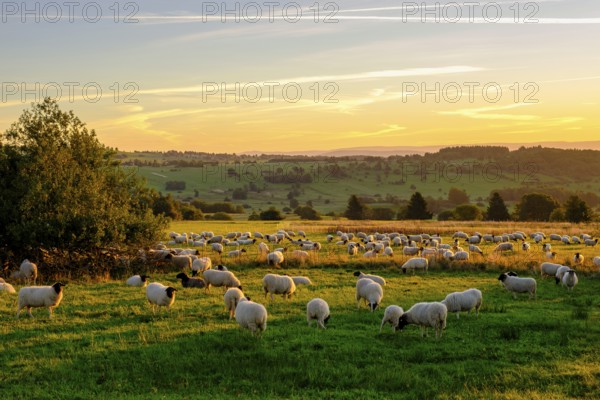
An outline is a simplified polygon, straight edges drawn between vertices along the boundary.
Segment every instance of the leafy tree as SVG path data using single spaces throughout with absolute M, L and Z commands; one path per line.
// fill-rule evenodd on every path
M 483 217 L 481 210 L 477 206 L 470 204 L 462 204 L 464 205 L 457 206 L 454 211 L 455 216 L 456 220 L 467 221 L 472 221 L 481 220 Z
M 260 216 L 255 212 L 257 211 L 253 211 L 250 215 L 249 214 L 248 221 L 255 221 L 260 220 Z
M 300 206 L 295 209 L 294 212 L 296 214 L 303 220 L 320 220 L 322 219 L 318 212 L 316 210 L 309 206 Z
M 469 197 L 465 191 L 454 187 L 449 190 L 448 195 L 448 200 L 451 204 L 456 205 L 464 204 L 469 203 Z
M 181 207 L 181 216 L 183 220 L 197 221 L 205 219 L 204 218 L 203 213 L 198 209 L 197 208 L 190 205 L 186 205 Z
M 549 195 L 537 193 L 531 193 L 523 196 L 520 203 L 516 206 L 516 215 L 520 221 L 548 221 L 553 210 L 558 207 L 557 201 Z
M 275 209 L 274 207 L 270 207 L 269 209 L 260 213 L 260 219 L 263 220 L 283 220 L 284 218 L 281 214 L 279 210 Z
M 565 214 L 564 210 L 560 207 L 558 207 L 553 210 L 551 214 L 550 213 L 549 221 L 554 222 L 560 222 L 565 221 Z
M 232 198 L 236 200 L 246 200 L 248 196 L 248 190 L 245 188 L 237 188 L 235 189 L 234 189 L 232 194 Z
M 587 205 L 587 203 L 577 196 L 573 194 L 567 201 L 564 206 L 565 211 L 564 216 L 567 221 L 576 223 L 585 222 L 589 222 L 592 218 L 592 212 Z
M 368 207 L 361 202 L 356 195 L 352 195 L 349 199 L 347 207 L 344 215 L 351 220 L 363 220 L 368 218 Z
M 179 208 L 179 203 L 169 194 L 166 196 L 162 196 L 162 193 L 154 202 L 152 206 L 153 213 L 156 215 L 161 215 L 170 218 L 174 220 L 178 220 L 182 219 L 182 217 Z
M 423 220 L 432 219 L 433 214 L 427 210 L 427 203 L 423 197 L 420 192 L 416 192 L 412 195 L 407 207 L 406 212 L 405 219 L 418 220 Z
M 0 137 L 0 242 L 10 244 L 13 249 L 17 250 L 29 247 L 50 247 L 85 250 L 108 246 L 136 244 L 143 240 L 153 241 L 159 238 L 166 224 L 164 218 L 152 214 L 152 204 L 159 195 L 145 187 L 144 182 L 134 174 L 120 166 L 120 162 L 115 159 L 116 151 L 99 143 L 94 131 L 89 129 L 72 111 L 65 112 L 60 109 L 56 101 L 48 98 L 22 113 L 19 119 Z
M 488 206 L 486 213 L 486 220 L 493 221 L 506 221 L 510 220 L 510 215 L 506 206 L 503 199 L 498 192 L 494 192 L 490 198 Z
M 371 218 L 375 220 L 393 220 L 395 216 L 396 213 L 392 209 L 384 207 L 380 208 L 373 208 L 371 211 Z
M 455 214 L 454 210 L 445 210 L 441 212 L 440 212 L 437 217 L 438 221 L 444 221 L 455 220 L 457 219 Z

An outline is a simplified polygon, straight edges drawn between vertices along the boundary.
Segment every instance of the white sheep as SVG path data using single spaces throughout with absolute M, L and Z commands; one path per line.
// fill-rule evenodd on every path
M 223 250 L 223 245 L 220 243 L 211 243 L 211 249 L 219 254 L 219 255 L 222 254 Z
M 514 251 L 514 247 L 512 243 L 505 242 L 497 245 L 497 247 L 492 251 L 497 252 L 510 251 Z
M 127 279 L 126 284 L 126 285 L 131 286 L 138 287 L 142 287 L 147 285 L 149 276 L 145 275 L 134 275 Z
M 236 258 L 241 257 L 242 254 L 247 252 L 246 249 L 239 249 L 241 250 L 237 250 L 229 251 L 228 253 L 228 257 Z
M 210 258 L 208 257 L 202 257 L 194 260 L 193 260 L 191 268 L 192 270 L 192 275 L 194 276 L 207 270 L 212 268 L 212 262 Z
M 393 257 L 394 253 L 393 249 L 391 248 L 393 247 L 385 247 L 384 250 L 384 254 L 388 256 Z
M 326 301 L 320 298 L 315 298 L 307 303 L 307 322 L 310 327 L 312 320 L 316 320 L 319 327 L 326 329 L 326 325 L 330 317 L 330 312 L 329 307 Z
M 521 246 L 522 250 L 525 251 L 529 251 L 530 249 L 530 244 L 527 242 L 523 242 Z
M 553 260 L 554 260 L 557 254 L 556 252 L 551 251 L 547 251 L 545 255 L 546 259 Z
M 571 268 L 567 266 L 562 266 L 558 268 L 555 275 L 555 281 L 557 285 L 561 282 L 564 275 L 567 271 L 571 270 Z
M 466 251 L 457 251 L 451 259 L 453 260 L 460 261 L 468 261 L 469 259 L 469 253 Z
M 405 262 L 401 267 L 401 271 L 402 270 L 404 274 L 409 269 L 413 270 L 413 274 L 417 269 L 423 269 L 426 273 L 428 269 L 428 260 L 425 258 L 418 257 L 414 257 Z
M 170 308 L 174 302 L 176 289 L 169 286 L 169 287 L 157 282 L 154 282 L 149 284 L 146 288 L 146 294 L 148 302 L 151 304 L 153 312 L 155 312 L 157 307 L 166 306 L 170 312 Z
M 266 308 L 262 305 L 251 301 L 244 297 L 238 302 L 235 312 L 235 318 L 239 325 L 243 328 L 249 329 L 253 335 L 260 337 L 267 327 L 267 316 L 268 316 Z
M 402 330 L 406 325 L 413 324 L 420 326 L 422 335 L 424 336 L 428 327 L 432 327 L 435 330 L 436 338 L 441 337 L 443 330 L 446 326 L 447 313 L 448 311 L 446 306 L 440 302 L 422 302 L 414 305 L 400 317 L 396 330 Z
M 571 269 L 571 270 L 565 272 L 563 276 L 561 281 L 563 286 L 565 286 L 571 290 L 573 290 L 574 286 L 577 285 L 578 281 L 577 275 L 576 275 L 575 271 Z
M 293 276 L 292 279 L 297 288 L 300 285 L 312 285 L 312 284 L 311 280 L 307 277 L 303 276 Z
M 306 261 L 307 260 L 309 256 L 308 252 L 301 250 L 293 250 L 292 254 L 292 258 L 294 258 L 299 260 L 302 262 Z
M 469 252 L 478 254 L 483 255 L 483 252 L 480 247 L 479 247 L 475 245 L 469 245 Z
M 476 316 L 478 316 L 479 310 L 482 304 L 482 293 L 480 290 L 471 288 L 462 292 L 455 292 L 448 294 L 442 302 L 447 308 L 448 312 L 456 312 L 457 320 L 461 311 L 466 311 L 470 314 L 471 310 L 474 308 L 476 312 Z
M 551 263 L 549 262 L 545 262 L 540 265 L 540 272 L 543 279 L 546 275 L 551 276 L 556 276 L 556 273 L 558 269 L 562 266 L 561 264 Z
M 576 253 L 573 258 L 574 263 L 577 265 L 583 265 L 584 263 L 585 258 L 582 254 L 578 253 Z
M 27 259 L 24 259 L 20 265 L 19 271 L 16 271 L 11 274 L 11 278 L 17 280 L 24 280 L 28 282 L 32 280 L 35 286 L 38 274 L 38 270 L 37 265 L 33 263 Z
M 267 257 L 268 264 L 275 267 L 279 267 L 281 263 L 283 263 L 285 260 L 283 253 L 278 251 L 275 251 L 268 254 Z
M 244 296 L 243 291 L 238 288 L 229 288 L 224 295 L 224 301 L 226 309 L 229 311 L 229 319 L 235 318 L 235 311 L 237 306 L 239 302 Z
M 12 294 L 16 293 L 16 291 L 12 285 L 3 281 L 1 282 L 0 283 L 0 292 L 2 292 L 4 291 L 10 294 Z
M 360 301 L 363 300 L 367 303 L 371 312 L 375 311 L 380 304 L 383 297 L 383 291 L 382 287 L 379 283 L 367 278 L 358 279 L 356 286 L 356 293 L 357 307 L 360 308 Z
M 386 307 L 380 328 L 380 334 L 383 328 L 386 323 L 389 323 L 394 331 L 395 331 L 398 324 L 400 318 L 404 312 L 402 308 L 396 305 L 391 305 Z
M 599 239 L 585 239 L 584 242 L 586 246 L 588 246 L 593 247 L 597 245 Z
M 241 289 L 241 285 L 239 280 L 233 273 L 229 271 L 225 271 L 217 269 L 211 269 L 204 271 L 203 276 L 206 285 L 206 291 L 210 293 L 210 288 L 211 286 L 228 288 L 232 287 L 236 287 Z
M 270 292 L 272 302 L 274 299 L 274 294 L 280 294 L 285 298 L 291 298 L 296 289 L 296 286 L 293 279 L 287 275 L 267 274 L 263 277 L 262 283 L 265 294 L 265 298 Z
M 18 297 L 18 303 L 17 318 L 19 318 L 22 309 L 26 307 L 29 316 L 33 318 L 31 311 L 31 307 L 47 307 L 49 311 L 49 317 L 52 317 L 53 308 L 57 307 L 60 303 L 63 297 L 63 288 L 65 285 L 60 282 L 58 282 L 51 286 L 43 286 L 37 287 L 33 286 L 29 287 L 24 287 L 19 290 Z
M 547 252 L 552 250 L 552 245 L 549 243 L 544 243 L 542 246 L 542 251 Z
M 171 260 L 174 266 L 182 270 L 189 269 L 193 268 L 192 267 L 192 258 L 188 255 L 176 255 L 170 254 L 165 257 L 167 260 Z
M 403 255 L 411 256 L 418 255 L 423 249 L 423 247 L 410 247 L 408 246 L 403 248 Z
M 378 283 L 383 286 L 385 286 L 386 282 L 384 278 L 380 276 L 376 275 L 369 274 L 365 274 L 360 271 L 355 271 L 353 275 L 359 279 L 370 279 Z
M 537 284 L 534 278 L 522 278 L 514 276 L 511 276 L 505 273 L 503 273 L 499 276 L 498 280 L 500 280 L 504 286 L 508 291 L 512 292 L 514 298 L 516 299 L 516 293 L 523 293 L 527 292 L 530 294 L 530 298 L 532 297 L 535 299 Z
M 358 247 L 355 243 L 351 243 L 347 245 L 347 249 L 348 253 L 350 256 L 354 256 L 358 254 Z

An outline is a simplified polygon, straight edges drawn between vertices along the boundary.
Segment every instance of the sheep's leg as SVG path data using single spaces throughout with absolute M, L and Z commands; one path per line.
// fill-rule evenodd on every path
M 31 318 L 33 318 L 33 316 L 31 311 L 31 307 L 29 305 L 27 308 L 28 313 Z
M 48 307 L 49 313 L 49 318 L 52 318 L 53 313 L 53 309 L 52 307 Z
M 321 319 L 318 320 L 318 324 L 322 329 L 326 329 L 326 327 Z

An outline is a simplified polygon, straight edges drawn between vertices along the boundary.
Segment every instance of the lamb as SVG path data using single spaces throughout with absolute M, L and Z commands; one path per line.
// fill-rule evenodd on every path
M 266 274 L 263 279 L 263 287 L 265 294 L 265 298 L 270 292 L 271 296 L 271 301 L 275 300 L 274 299 L 274 294 L 281 294 L 284 298 L 291 298 L 296 289 L 296 286 L 293 279 L 286 275 Z
M 189 269 L 193 268 L 192 267 L 192 259 L 190 256 L 186 255 L 177 255 L 169 254 L 164 258 L 172 261 L 173 265 L 182 270 Z
M 330 314 L 329 307 L 326 301 L 320 298 L 315 298 L 307 303 L 307 322 L 310 327 L 312 320 L 317 320 L 317 326 L 326 329 L 326 324 L 330 318 Z
M 217 287 L 226 287 L 224 288 L 236 287 L 241 289 L 241 285 L 239 280 L 232 272 L 228 271 L 223 271 L 216 269 L 207 270 L 203 273 L 203 277 L 206 284 L 206 291 L 210 292 L 211 285 Z
M 281 263 L 283 263 L 285 259 L 283 253 L 278 251 L 275 251 L 268 254 L 267 257 L 268 264 L 275 267 L 279 267 Z
M 357 307 L 360 308 L 360 303 L 361 299 L 368 303 L 369 309 L 373 312 L 375 311 L 381 302 L 383 295 L 383 290 L 380 284 L 370 279 L 366 278 L 362 278 L 357 281 L 356 288 L 356 293 Z
M 584 263 L 585 257 L 579 253 L 576 253 L 573 259 L 575 264 L 577 265 L 581 265 Z
M 497 245 L 497 247 L 493 250 L 494 252 L 513 251 L 514 249 L 513 244 L 511 243 L 505 242 Z
M 19 290 L 18 297 L 18 301 L 17 320 L 19 317 L 22 309 L 26 307 L 29 316 L 33 318 L 31 311 L 31 307 L 47 307 L 49 311 L 49 318 L 52 317 L 53 308 L 58 307 L 63 297 L 63 287 L 67 286 L 60 282 L 58 282 L 51 286 L 45 286 L 37 287 L 33 286 L 29 287 L 24 287 Z
M 168 287 L 158 282 L 154 282 L 149 284 L 146 288 L 146 294 L 148 302 L 151 304 L 153 312 L 156 312 L 156 307 L 165 306 L 170 312 L 170 308 L 174 302 L 176 289 L 172 287 Z
M 191 268 L 192 270 L 192 276 L 194 276 L 200 273 L 212 268 L 212 262 L 210 258 L 208 257 L 202 257 L 194 260 L 193 260 Z
M 514 276 L 510 276 L 506 273 L 502 273 L 497 280 L 500 280 L 504 286 L 508 291 L 512 292 L 514 299 L 516 299 L 516 293 L 523 293 L 528 292 L 530 295 L 530 299 L 532 296 L 535 300 L 536 290 L 536 283 L 535 279 L 531 278 L 522 278 Z
M 380 334 L 382 331 L 383 327 L 386 323 L 390 323 L 394 332 L 398 324 L 399 320 L 401 316 L 402 316 L 404 312 L 402 308 L 396 305 L 391 305 L 386 307 L 380 328 Z
M 405 274 L 407 269 L 409 269 L 413 270 L 413 274 L 414 273 L 416 269 L 423 269 L 426 273 L 428 269 L 428 261 L 426 258 L 414 257 L 405 262 L 402 266 L 401 269 Z
M 384 278 L 380 276 L 377 275 L 365 274 L 360 271 L 353 272 L 355 277 L 358 277 L 358 279 L 370 279 L 378 283 L 383 286 L 385 286 L 386 282 Z
M 571 268 L 567 266 L 562 266 L 558 268 L 555 275 L 555 281 L 557 285 L 561 282 L 564 275 L 567 271 L 571 270 Z
M 204 288 L 206 285 L 205 281 L 201 278 L 190 278 L 186 273 L 182 272 L 176 276 L 177 279 L 181 279 L 182 285 L 185 288 Z
M 400 317 L 396 330 L 402 330 L 406 325 L 413 324 L 420 326 L 422 335 L 424 336 L 428 327 L 434 328 L 436 336 L 436 338 L 441 337 L 443 330 L 446 326 L 447 313 L 448 311 L 446 305 L 440 302 L 432 302 L 428 303 L 422 302 L 414 305 Z
M 571 270 L 565 272 L 562 278 L 562 285 L 565 286 L 571 290 L 573 290 L 574 286 L 577 285 L 578 281 L 577 275 L 576 275 L 575 271 L 571 269 Z
M 11 279 L 22 280 L 26 280 L 28 283 L 31 278 L 33 281 L 34 286 L 37 280 L 38 272 L 37 265 L 31 262 L 27 259 L 24 259 L 20 265 L 19 271 L 16 271 L 11 274 Z
M 543 279 L 545 275 L 552 276 L 556 276 L 556 273 L 558 269 L 563 265 L 554 263 L 547 262 L 545 262 L 540 265 L 540 272 Z
M 462 292 L 455 292 L 448 294 L 444 300 L 441 303 L 447 307 L 448 312 L 455 312 L 458 320 L 461 311 L 466 311 L 470 314 L 471 310 L 474 308 L 476 312 L 476 316 L 478 316 L 479 310 L 482 304 L 482 294 L 480 290 L 471 288 Z
M 254 336 L 260 337 L 267 327 L 267 310 L 263 305 L 253 302 L 244 297 L 239 300 L 235 310 L 235 318 L 239 325 L 243 328 L 249 329 Z
M 312 285 L 312 284 L 311 280 L 307 277 L 301 276 L 293 276 L 292 279 L 297 288 L 300 285 Z
M 126 284 L 126 285 L 130 286 L 139 287 L 143 287 L 147 285 L 149 276 L 145 275 L 134 275 L 127 279 Z
M 229 319 L 235 318 L 235 311 L 237 306 L 239 302 L 244 296 L 243 292 L 238 288 L 229 288 L 224 295 L 224 301 L 226 309 L 229 311 Z
M 12 294 L 16 293 L 15 289 L 14 288 L 11 284 L 7 283 L 2 280 L 2 282 L 0 282 L 0 292 L 2 292 L 4 291 L 10 294 Z

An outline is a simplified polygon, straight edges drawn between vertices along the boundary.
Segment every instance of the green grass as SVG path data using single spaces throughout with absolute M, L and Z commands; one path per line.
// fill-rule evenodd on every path
M 153 275 L 153 279 L 179 288 L 173 310 L 153 315 L 145 300 L 144 289 L 126 287 L 120 282 L 89 283 L 69 282 L 63 302 L 49 321 L 46 310 L 34 310 L 35 319 L 14 319 L 16 296 L 0 295 L 0 392 L 5 399 L 60 398 L 232 398 L 365 399 L 536 398 L 540 399 L 597 398 L 600 394 L 600 356 L 597 345 L 600 334 L 600 280 L 583 276 L 572 294 L 548 280 L 538 280 L 538 298 L 534 301 L 522 296 L 516 300 L 499 285 L 494 271 L 452 272 L 431 271 L 428 275 L 403 275 L 394 267 L 374 271 L 387 279 L 382 308 L 371 314 L 366 308 L 356 309 L 351 267 L 288 269 L 284 273 L 308 275 L 315 285 L 301 288 L 289 302 L 278 297 L 271 304 L 262 297 L 260 280 L 269 270 L 263 267 L 235 269 L 249 296 L 266 305 L 269 312 L 268 328 L 261 339 L 256 339 L 228 319 L 222 303 L 222 290 L 215 288 L 210 294 L 180 287 L 173 274 Z M 440 300 L 449 292 L 478 286 L 484 293 L 484 304 L 479 317 L 450 315 L 442 340 L 436 340 L 432 331 L 423 339 L 417 327 L 411 326 L 394 334 L 388 324 L 379 335 L 379 326 L 385 305 L 398 304 L 406 310 L 415 302 Z M 329 302 L 332 316 L 326 332 L 306 325 L 305 304 L 316 296 Z

